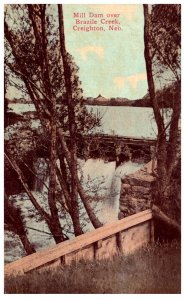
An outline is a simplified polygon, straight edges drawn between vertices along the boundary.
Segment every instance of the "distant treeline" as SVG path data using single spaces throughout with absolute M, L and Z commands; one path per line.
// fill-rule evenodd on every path
M 130 100 L 126 98 L 122 98 L 120 97 L 107 99 L 100 95 L 96 98 L 89 97 L 86 99 L 84 99 L 84 103 L 88 105 L 112 106 L 122 106 L 143 107 L 152 107 L 151 101 L 148 93 L 142 99 Z M 160 107 L 167 108 L 173 108 L 175 101 L 179 96 L 180 98 L 180 91 L 176 84 L 173 84 L 161 90 L 157 91 L 156 94 L 157 100 Z
M 109 99 L 104 97 L 100 95 L 99 96 L 95 98 L 91 97 L 85 98 L 83 99 L 84 103 L 84 104 L 89 105 L 110 106 L 121 106 L 142 107 L 152 107 L 152 105 L 150 99 L 149 94 L 146 94 L 142 99 L 130 100 L 126 98 L 116 97 L 118 98 L 111 98 Z M 173 106 L 177 97 L 181 97 L 180 96 L 181 91 L 178 88 L 176 84 L 173 84 L 163 89 L 156 92 L 157 101 L 158 101 L 160 107 L 167 108 L 173 108 Z M 31 103 L 30 100 L 25 99 L 21 98 L 22 99 L 18 99 L 8 100 L 9 104 L 10 103 L 20 104 L 18 103 L 26 104 Z M 60 101 L 65 102 L 65 99 L 61 98 L 57 99 L 57 103 L 60 103 Z

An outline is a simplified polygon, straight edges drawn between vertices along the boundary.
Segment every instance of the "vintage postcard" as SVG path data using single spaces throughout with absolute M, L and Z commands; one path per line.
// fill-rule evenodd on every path
M 4 225 L 5 294 L 181 294 L 181 140 L 181 4 L 36 4 L 4 4 L 4 168 L 5 172 L 4 203 Z

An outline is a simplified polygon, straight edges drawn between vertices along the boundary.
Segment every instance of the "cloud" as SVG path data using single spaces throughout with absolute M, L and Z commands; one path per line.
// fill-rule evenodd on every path
M 135 16 L 135 14 L 138 8 L 138 5 L 122 4 L 123 5 L 117 4 L 107 4 L 103 5 L 91 5 L 92 10 L 95 11 L 95 10 L 106 14 L 118 14 L 118 13 L 125 17 L 127 20 L 131 21 Z
M 114 80 L 112 81 L 114 81 L 116 86 L 120 89 L 124 86 L 125 78 L 126 77 L 116 77 L 112 79 Z
M 88 45 L 89 46 L 82 47 L 77 49 L 77 50 L 80 54 L 83 60 L 86 60 L 89 53 L 94 53 L 101 59 L 103 59 L 104 55 L 104 48 L 100 46 L 96 46 Z
M 147 73 L 137 73 L 139 74 L 135 74 L 130 76 L 122 76 L 113 78 L 113 80 L 117 88 L 118 87 L 120 90 L 123 87 L 126 82 L 129 82 L 132 88 L 135 89 L 136 89 L 139 81 L 145 81 L 147 79 L 146 74 Z
M 127 79 L 130 83 L 133 88 L 136 89 L 137 87 L 137 85 L 139 81 L 143 81 L 147 79 L 146 74 L 147 73 L 141 73 L 137 74 L 127 77 Z

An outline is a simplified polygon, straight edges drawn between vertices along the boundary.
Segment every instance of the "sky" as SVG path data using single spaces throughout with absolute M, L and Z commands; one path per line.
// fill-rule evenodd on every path
M 67 51 L 72 54 L 79 69 L 79 76 L 82 83 L 83 97 L 97 97 L 100 93 L 103 97 L 110 98 L 121 97 L 131 99 L 141 99 L 147 92 L 148 87 L 147 82 L 144 55 L 144 48 L 143 31 L 144 27 L 143 8 L 141 4 L 134 5 L 122 4 L 63 4 L 64 16 L 64 22 L 66 45 Z M 94 20 L 99 24 L 90 26 L 103 27 L 104 31 L 90 31 L 90 32 L 74 30 L 76 19 L 81 21 Z M 110 25 L 101 25 L 101 18 L 103 22 L 115 20 L 120 23 L 113 26 L 119 26 L 120 31 L 114 30 L 108 30 Z M 17 89 L 12 87 L 8 91 L 7 95 L 9 99 L 23 97 Z M 74 18 L 74 13 L 85 13 L 85 18 Z M 119 18 L 111 17 L 107 17 L 108 13 L 110 15 L 119 15 Z M 103 15 L 103 17 L 97 18 L 93 15 Z M 94 17 L 89 17 L 90 12 Z M 76 25 L 82 27 L 84 25 Z
M 105 97 L 122 97 L 132 99 L 138 99 L 144 96 L 147 92 L 147 82 L 144 55 L 143 26 L 144 22 L 143 15 L 143 9 L 142 5 L 110 4 L 111 5 L 93 4 L 75 5 L 71 4 L 69 5 L 64 5 L 64 15 L 66 43 L 67 51 L 71 53 L 74 57 L 79 69 L 80 80 L 82 81 L 82 86 L 85 97 L 96 97 L 100 94 Z M 117 31 L 107 30 L 108 26 L 104 25 L 105 31 L 96 31 L 86 32 L 72 30 L 75 23 L 74 13 L 85 13 L 86 18 L 76 18 L 82 20 L 93 19 L 88 17 L 89 12 L 96 14 L 103 14 L 103 19 L 108 20 L 113 20 L 116 18 L 107 18 L 106 14 L 121 14 L 117 19 L 120 23 L 121 30 Z M 102 18 L 92 18 L 100 22 Z M 93 26 L 100 26 L 99 24 Z

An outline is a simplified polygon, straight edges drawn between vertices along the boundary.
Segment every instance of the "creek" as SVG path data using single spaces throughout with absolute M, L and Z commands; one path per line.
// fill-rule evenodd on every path
M 93 197 L 91 204 L 98 217 L 103 224 L 110 223 L 118 219 L 119 200 L 121 183 L 121 177 L 124 175 L 129 174 L 134 172 L 144 165 L 141 163 L 136 163 L 129 161 L 116 168 L 116 161 L 105 163 L 103 159 L 88 159 L 86 162 L 82 160 L 78 162 L 80 167 L 79 176 L 81 176 L 81 181 L 86 192 Z M 19 194 L 10 196 L 10 200 L 14 202 L 15 206 L 20 207 L 24 218 L 30 241 L 34 244 L 36 249 L 39 250 L 55 243 L 49 232 L 46 222 L 41 220 L 39 215 L 35 213 L 35 210 L 26 193 Z M 16 260 L 25 255 L 24 250 L 18 236 L 9 231 L 5 230 L 5 263 Z M 46 165 L 41 157 L 36 163 L 35 167 L 39 168 L 40 174 L 40 178 L 45 180 L 46 186 L 40 183 L 38 179 L 35 182 L 33 193 L 37 198 L 42 206 L 47 210 L 45 202 L 47 195 L 47 189 L 48 179 L 46 175 Z M 79 198 L 80 208 L 80 214 L 84 232 L 93 230 L 92 224 L 88 221 L 88 217 Z M 71 220 L 69 214 L 61 214 L 61 223 L 67 236 L 71 238 L 73 235 L 71 231 Z
M 87 160 L 79 160 L 79 176 L 86 192 L 93 197 L 91 204 L 98 217 L 103 224 L 109 223 L 116 220 L 118 217 L 120 190 L 121 184 L 121 176 L 132 173 L 143 166 L 143 162 L 138 163 L 129 161 L 122 164 L 116 168 L 116 161 L 107 162 L 100 158 L 94 159 L 91 158 Z M 123 136 L 144 137 L 154 138 L 156 135 L 156 125 L 151 108 L 123 107 L 86 106 L 90 112 L 103 116 L 101 122 L 102 126 L 95 131 L 107 134 L 114 134 Z M 49 232 L 48 227 L 44 221 L 40 219 L 40 216 L 36 214 L 33 206 L 25 193 L 10 196 L 10 200 L 14 202 L 16 206 L 20 207 L 25 220 L 29 238 L 37 250 L 44 248 L 55 243 Z M 5 262 L 11 262 L 25 255 L 24 250 L 18 236 L 9 231 L 5 230 Z M 43 207 L 47 210 L 46 202 L 47 194 L 47 188 L 39 180 L 35 180 L 33 192 Z M 35 165 L 35 171 L 38 171 L 38 177 L 44 181 L 46 185 L 48 184 L 47 167 L 43 158 L 37 158 Z M 61 223 L 64 228 L 64 232 L 70 238 L 73 236 L 70 216 L 61 212 Z M 87 215 L 80 199 L 79 200 L 81 221 L 84 232 L 88 231 L 93 229 L 92 225 L 87 221 Z M 31 104 L 10 104 L 9 106 L 13 111 L 17 113 L 29 111 L 34 111 L 34 106 Z

